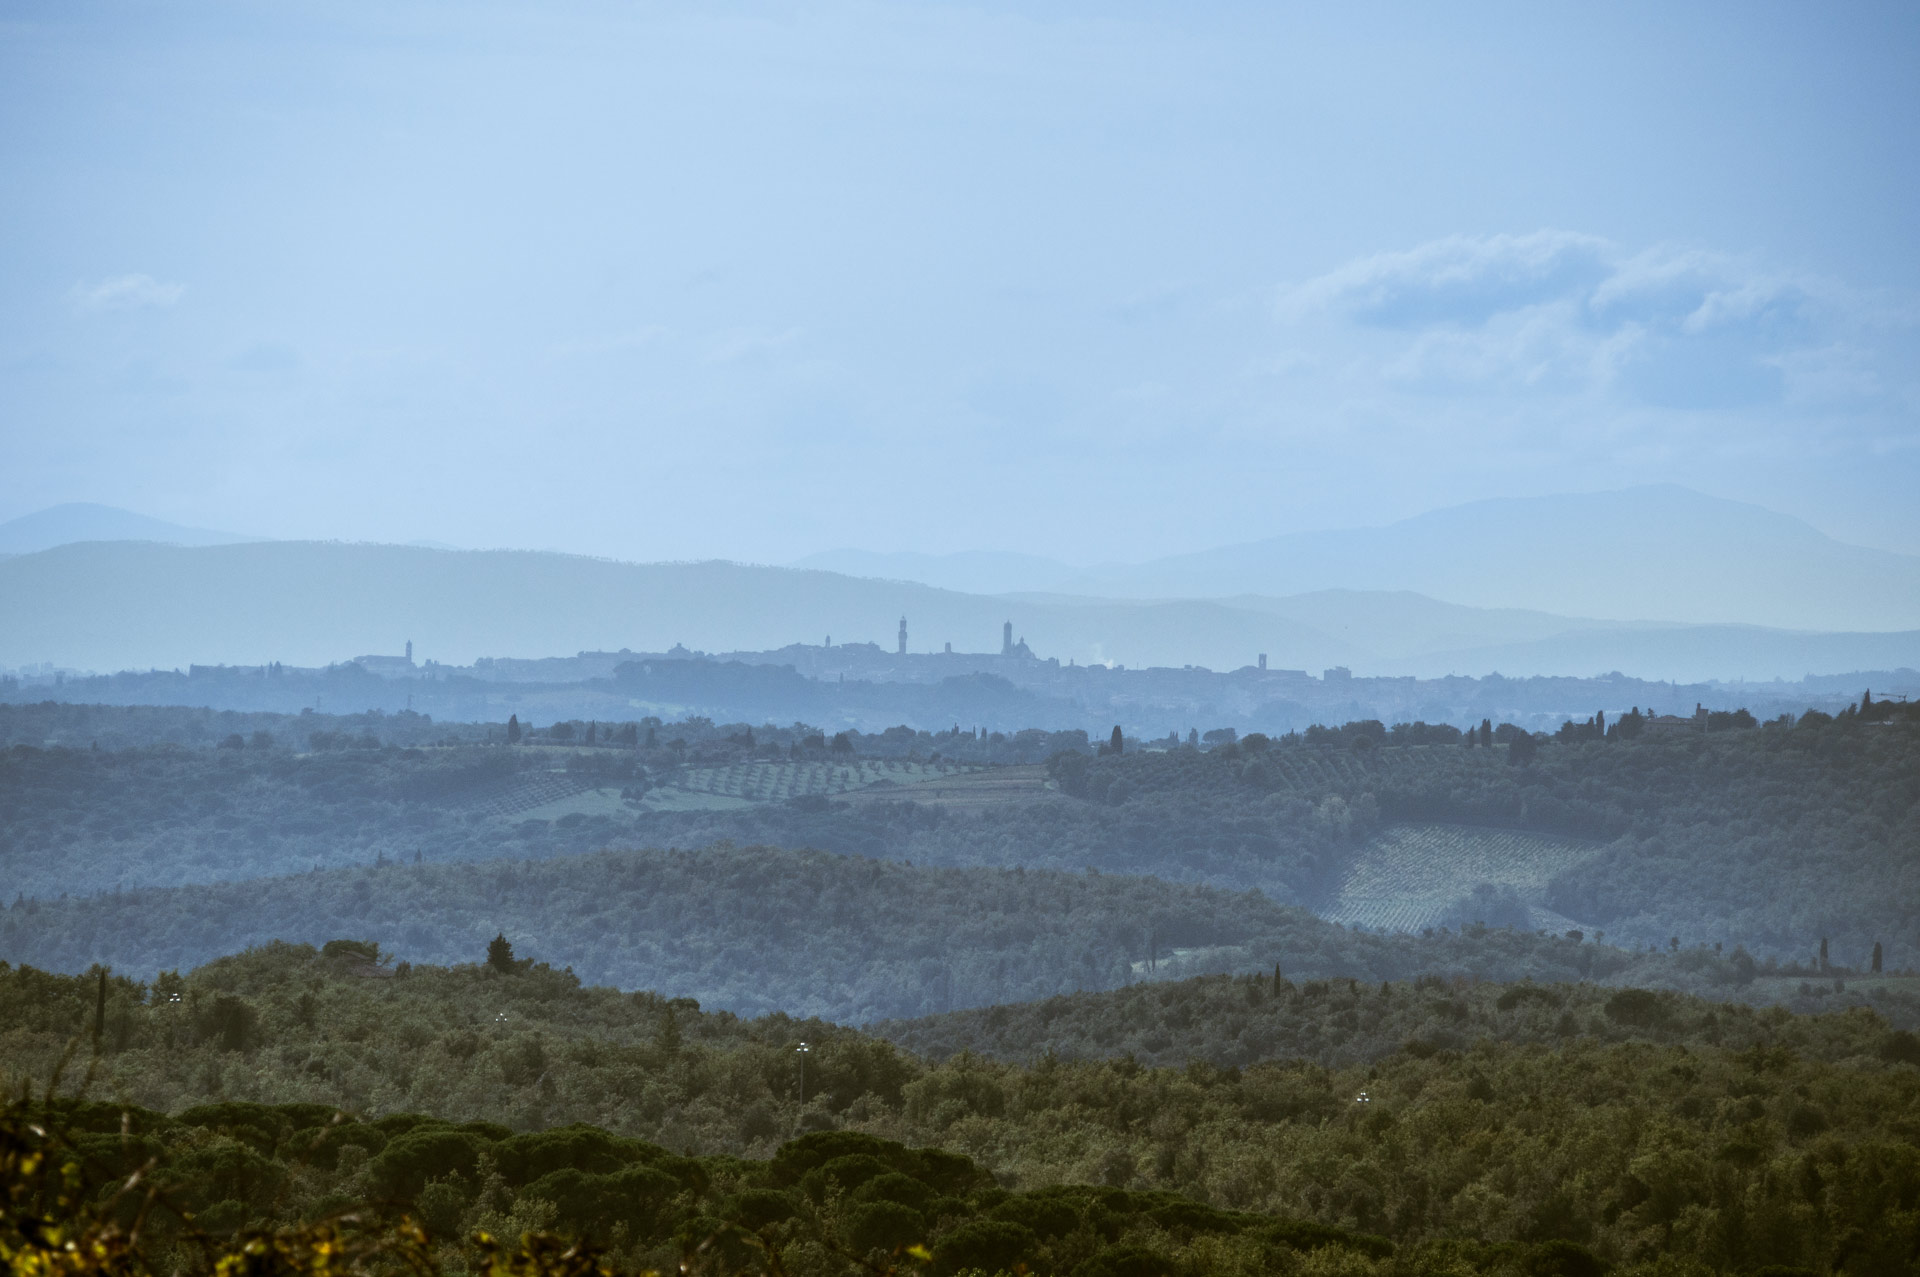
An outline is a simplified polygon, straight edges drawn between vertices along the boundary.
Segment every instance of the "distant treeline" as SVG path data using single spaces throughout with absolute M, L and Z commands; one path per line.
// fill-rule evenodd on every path
M 340 934 L 365 934 L 409 961 L 449 963 L 480 952 L 498 930 L 519 948 L 596 982 L 660 990 L 749 1015 L 781 1011 L 857 1023 L 1123 985 L 1172 973 L 1276 963 L 1303 975 L 1405 980 L 1426 972 L 1479 979 L 1692 979 L 1663 955 L 1642 959 L 1608 946 L 1485 928 L 1425 937 L 1355 933 L 1259 896 L 1120 875 L 914 865 L 821 853 L 718 847 L 698 851 L 612 852 L 539 861 L 389 865 L 228 884 L 150 889 L 55 902 L 21 902 L 0 911 L 0 958 L 74 972 L 99 962 L 141 974 L 195 965 L 224 952 L 277 940 L 316 943 Z
M 1357 850 L 1392 821 L 1447 823 L 1537 831 L 1591 840 L 1596 852 L 1552 881 L 1547 902 L 1562 914 L 1637 943 L 1743 945 L 1758 956 L 1808 959 L 1825 936 L 1842 964 L 1861 966 L 1877 942 L 1893 966 L 1913 965 L 1920 952 L 1920 732 L 1872 707 L 1786 726 L 1547 744 L 1522 759 L 1508 746 L 1283 746 L 1255 735 L 1196 748 L 1095 753 L 1078 733 L 926 737 L 904 730 L 847 741 L 852 749 L 899 758 L 1002 747 L 1026 759 L 1045 752 L 1063 799 L 948 809 L 914 802 L 910 786 L 886 802 L 789 801 L 726 811 L 645 811 L 620 803 L 553 819 L 513 819 L 559 778 L 617 793 L 670 784 L 684 767 L 835 757 L 833 740 L 800 724 L 767 730 L 706 722 L 581 724 L 571 744 L 329 749 L 301 754 L 230 731 L 234 749 L 14 747 L 0 752 L 0 877 L 19 895 L 41 899 L 158 884 L 232 881 L 353 865 L 557 857 L 613 847 L 699 847 L 721 842 L 804 847 L 921 864 L 1086 869 L 1261 891 L 1277 902 L 1316 905 L 1335 887 Z M 128 716 L 139 726 L 192 711 L 112 711 L 39 706 L 0 711 L 0 724 L 58 725 L 64 714 Z M 382 723 L 326 726 L 337 739 Z M 388 718 L 385 723 L 426 734 L 425 720 Z M 635 745 L 600 746 L 632 727 Z
M 1486 719 L 1550 729 L 1570 715 L 1656 704 L 1662 713 L 1686 713 L 1697 702 L 1726 713 L 1744 704 L 1763 720 L 1816 707 L 1834 713 L 1869 687 L 1920 689 L 1913 669 L 1806 678 L 1798 683 L 1676 685 L 1613 674 L 1597 678 L 1535 677 L 1355 678 L 1338 669 L 1316 679 L 1299 672 L 1186 668 L 1113 669 L 1037 660 L 876 654 L 850 671 L 803 673 L 789 650 L 716 659 L 670 654 L 627 660 L 617 653 L 596 653 L 554 662 L 514 662 L 527 676 L 520 682 L 433 664 L 376 673 L 353 661 L 320 669 L 210 666 L 65 678 L 53 683 L 0 677 L 0 704 L 55 700 L 93 704 L 212 707 L 221 710 L 357 714 L 414 710 L 442 721 L 501 724 L 510 713 L 541 722 L 626 719 L 637 707 L 664 718 L 695 714 L 727 722 L 809 722 L 871 732 L 902 722 L 927 731 L 953 724 L 1007 732 L 1034 725 L 1093 727 L 1117 720 L 1142 738 L 1222 727 L 1280 733 L 1346 717 L 1472 725 Z

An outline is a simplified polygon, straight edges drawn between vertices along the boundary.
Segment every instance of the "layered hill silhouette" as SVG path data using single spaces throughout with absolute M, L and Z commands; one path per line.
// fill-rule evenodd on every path
M 0 634 L 0 666 L 47 662 L 97 670 L 227 663 L 321 664 L 414 641 L 423 655 L 461 665 L 481 656 L 537 657 L 586 650 L 768 650 L 797 642 L 872 641 L 891 652 L 900 616 L 909 618 L 910 651 L 997 652 L 1006 620 L 1038 655 L 1083 663 L 1239 668 L 1266 654 L 1272 667 L 1401 675 L 1593 676 L 1614 670 L 1654 680 L 1764 679 L 1920 665 L 1920 558 L 1841 544 L 1796 519 L 1668 485 L 1606 493 L 1470 503 L 1377 528 L 1290 535 L 1144 563 L 1077 569 L 1038 555 L 982 552 L 945 556 L 834 551 L 786 568 L 726 563 L 628 563 L 551 552 L 461 551 L 430 545 L 249 541 L 101 506 L 61 505 L 0 526 L 0 603 L 10 622 Z
M 978 589 L 1031 590 L 1130 598 L 1220 598 L 1241 595 L 1285 596 L 1322 590 L 1412 591 L 1476 608 L 1523 608 L 1617 621 L 1753 624 L 1803 630 L 1904 630 L 1920 626 L 1920 557 L 1847 545 L 1792 517 L 1672 484 L 1605 492 L 1477 501 L 1376 527 L 1297 533 L 1133 564 L 1079 568 L 1018 556 L 918 556 L 836 551 L 802 560 L 799 565 Z
M 138 540 L 185 546 L 227 545 L 258 539 L 233 533 L 182 525 L 103 504 L 78 502 L 61 504 L 0 523 L 0 555 L 29 553 L 82 541 Z
M 1651 679 L 1768 678 L 1920 666 L 1920 633 L 1811 635 L 1756 629 L 1719 633 L 1662 624 L 1625 625 L 1518 611 L 1466 608 L 1413 595 L 1334 592 L 1294 599 L 1172 600 L 970 595 L 913 583 L 735 563 L 634 564 L 547 552 L 438 550 L 421 547 L 317 542 L 266 542 L 196 547 L 118 541 L 81 542 L 0 560 L 0 667 L 48 662 L 100 671 L 224 663 L 318 665 L 413 643 L 421 658 L 462 665 L 482 656 L 536 657 L 587 650 L 766 650 L 798 642 L 875 642 L 890 652 L 901 616 L 909 618 L 911 651 L 997 652 L 1004 621 L 1040 656 L 1087 663 L 1239 668 L 1266 654 L 1272 667 L 1317 671 L 1337 664 L 1374 674 L 1600 674 L 1612 669 Z

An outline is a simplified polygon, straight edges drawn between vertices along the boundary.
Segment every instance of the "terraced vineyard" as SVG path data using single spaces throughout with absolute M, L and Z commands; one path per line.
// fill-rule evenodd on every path
M 1439 924 L 1449 908 L 1482 884 L 1511 889 L 1527 906 L 1535 927 L 1560 928 L 1573 922 L 1544 908 L 1540 901 L 1550 879 L 1597 851 L 1597 846 L 1588 842 L 1520 831 L 1453 826 L 1401 824 L 1389 827 L 1360 850 L 1324 916 L 1329 920 L 1383 930 L 1418 931 Z
M 504 788 L 484 794 L 473 805 L 473 810 L 480 815 L 502 819 L 512 818 L 573 796 L 593 787 L 593 782 L 561 771 L 530 773 L 515 779 Z
M 670 782 L 672 787 L 691 793 L 728 797 L 750 801 L 779 801 L 808 795 L 829 796 L 862 789 L 881 780 L 904 786 L 965 774 L 979 769 L 948 762 L 925 763 L 883 759 L 857 759 L 844 762 L 741 762 L 726 767 L 688 768 Z

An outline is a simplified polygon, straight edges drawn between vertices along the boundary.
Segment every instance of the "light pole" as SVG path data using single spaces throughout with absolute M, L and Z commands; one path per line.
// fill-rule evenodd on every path
M 796 1047 L 799 1069 L 799 1102 L 803 1107 L 804 1103 L 805 1067 L 806 1058 L 811 1049 L 807 1042 L 803 1041 Z

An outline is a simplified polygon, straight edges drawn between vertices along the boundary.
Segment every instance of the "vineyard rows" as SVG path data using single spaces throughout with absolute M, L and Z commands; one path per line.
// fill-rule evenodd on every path
M 567 798 L 594 787 L 595 782 L 562 772 L 552 772 L 527 776 L 515 781 L 506 788 L 491 794 L 473 806 L 474 812 L 484 816 L 502 818 L 516 815 Z
M 684 791 L 759 801 L 776 801 L 809 795 L 832 795 L 860 789 L 884 779 L 902 786 L 975 770 L 948 762 L 924 763 L 879 759 L 861 759 L 843 763 L 821 762 L 743 762 L 724 767 L 688 768 L 671 783 Z
M 1393 825 L 1360 850 L 1325 916 L 1332 921 L 1360 924 L 1372 929 L 1418 931 L 1437 924 L 1450 907 L 1483 883 L 1512 888 L 1545 926 L 1566 921 L 1540 907 L 1540 898 L 1550 879 L 1594 852 L 1592 844 L 1526 832 L 1451 826 Z

